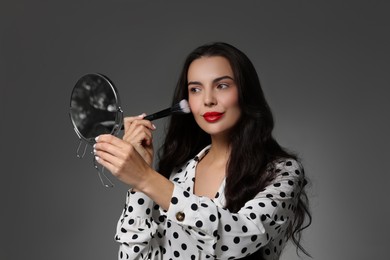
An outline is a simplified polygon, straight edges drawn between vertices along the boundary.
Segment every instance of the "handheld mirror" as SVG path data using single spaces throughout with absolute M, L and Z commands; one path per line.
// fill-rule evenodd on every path
M 95 138 L 102 134 L 108 134 L 117 135 L 122 128 L 123 118 L 123 112 L 120 105 L 120 101 L 117 89 L 111 81 L 105 76 L 101 74 L 87 74 L 79 79 L 73 89 L 70 100 L 70 110 L 69 114 L 75 131 L 79 139 L 79 144 L 77 150 L 77 158 L 83 158 L 89 145 L 93 146 L 95 142 Z M 94 157 L 94 166 L 97 170 L 102 184 L 106 187 L 113 187 L 112 182 L 104 175 L 104 168 L 98 168 Z M 104 183 L 102 176 L 108 181 L 108 184 Z
M 85 156 L 88 145 L 93 146 L 95 143 L 95 138 L 102 134 L 107 134 L 118 135 L 123 126 L 123 112 L 121 108 L 118 91 L 112 82 L 108 77 L 101 74 L 96 73 L 82 76 L 77 82 L 73 89 L 70 100 L 70 110 L 69 115 L 75 131 L 79 139 L 79 143 L 76 154 L 79 159 Z M 148 115 L 143 119 L 150 120 L 154 120 L 168 116 L 172 114 L 187 114 L 191 112 L 187 100 L 182 100 L 171 107 L 162 110 L 153 114 Z M 112 183 L 104 173 L 104 168 L 98 166 L 94 156 L 93 157 L 93 163 L 95 168 L 102 183 L 106 187 L 114 187 Z M 103 182 L 103 177 L 108 182 L 108 183 Z

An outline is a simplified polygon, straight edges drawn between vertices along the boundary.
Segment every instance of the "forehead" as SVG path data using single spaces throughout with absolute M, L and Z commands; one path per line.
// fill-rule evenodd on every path
M 190 64 L 188 71 L 188 81 L 194 80 L 207 79 L 212 79 L 217 78 L 223 76 L 229 76 L 234 78 L 233 71 L 231 67 L 230 63 L 225 57 L 219 56 L 213 56 L 209 57 L 202 57 L 195 60 Z

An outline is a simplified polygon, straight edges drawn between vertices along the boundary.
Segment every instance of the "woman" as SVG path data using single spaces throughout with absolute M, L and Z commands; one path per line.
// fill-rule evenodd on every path
M 173 105 L 183 99 L 187 99 L 192 112 L 189 116 L 177 115 L 171 117 L 166 138 L 161 150 L 158 172 L 151 167 L 153 160 L 152 133 L 155 128 L 151 122 L 143 119 L 144 115 L 125 119 L 125 133 L 123 140 L 109 135 L 98 136 L 95 147 L 97 160 L 123 182 L 134 188 L 128 192 L 125 207 L 118 223 L 116 240 L 121 243 L 118 259 L 236 259 L 246 257 L 252 259 L 278 259 L 286 242 L 290 239 L 306 253 L 299 243 L 302 229 L 308 226 L 311 220 L 304 188 L 306 182 L 303 169 L 295 156 L 282 149 L 272 136 L 273 118 L 261 88 L 257 74 L 252 64 L 245 54 L 231 45 L 224 43 L 215 43 L 197 48 L 187 57 L 174 94 Z M 309 217 L 306 225 L 305 216 Z

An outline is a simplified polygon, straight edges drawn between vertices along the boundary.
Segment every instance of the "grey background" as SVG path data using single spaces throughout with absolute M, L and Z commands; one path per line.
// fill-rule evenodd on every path
M 389 210 L 386 189 L 389 185 L 389 90 L 389 5 L 387 1 L 167 1 L 54 1 L 0 0 L 0 78 L 1 118 L 0 259 L 116 259 L 118 246 L 114 241 L 115 225 L 123 206 L 126 186 L 116 181 L 114 189 L 107 190 L 101 186 L 89 157 L 79 161 L 75 156 L 77 141 L 68 117 L 69 97 L 73 86 L 79 77 L 90 72 L 106 73 L 118 87 L 126 115 L 151 113 L 168 105 L 185 55 L 200 44 L 215 41 L 226 41 L 240 48 L 251 58 L 257 69 L 265 92 L 276 118 L 275 135 L 282 145 L 300 153 L 311 183 L 309 193 L 314 224 L 304 233 L 303 244 L 315 259 L 387 259 Z M 282 259 L 298 259 L 292 246 L 288 247 Z M 158 145 L 164 129 L 164 121 L 158 121 L 156 139 Z

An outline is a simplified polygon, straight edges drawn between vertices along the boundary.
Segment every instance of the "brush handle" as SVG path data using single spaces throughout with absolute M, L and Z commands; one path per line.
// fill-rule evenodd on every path
M 143 119 L 151 121 L 155 120 L 168 116 L 172 114 L 172 108 L 169 108 L 162 110 L 158 112 L 145 116 Z M 124 130 L 124 125 L 122 125 L 121 130 Z
M 166 109 L 162 110 L 158 112 L 154 113 L 150 115 L 145 116 L 144 119 L 147 120 L 151 121 L 155 120 L 171 115 L 172 111 L 171 107 Z

